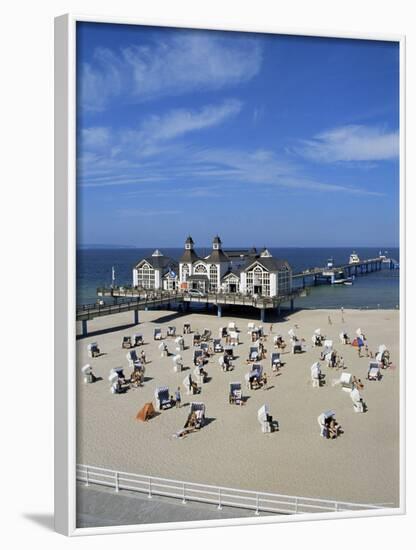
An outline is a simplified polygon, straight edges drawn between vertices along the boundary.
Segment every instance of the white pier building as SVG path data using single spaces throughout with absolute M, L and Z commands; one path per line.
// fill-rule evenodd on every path
M 186 240 L 183 254 L 178 262 L 157 250 L 149 257 L 141 259 L 133 270 L 133 284 L 135 288 L 189 291 L 194 288 L 204 293 L 218 293 L 254 295 L 269 297 L 276 297 L 290 294 L 292 290 L 292 269 L 286 260 L 274 258 L 266 248 L 259 252 L 255 248 L 239 250 L 223 250 L 221 239 L 217 236 L 213 239 L 211 253 L 205 257 L 201 257 L 195 252 L 193 239 L 190 235 Z

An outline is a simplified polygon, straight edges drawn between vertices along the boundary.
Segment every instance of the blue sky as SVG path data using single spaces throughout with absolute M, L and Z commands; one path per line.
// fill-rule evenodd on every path
M 399 48 L 398 43 L 162 28 L 105 24 L 77 23 L 77 143 L 78 243 L 132 245 L 143 247 L 180 247 L 189 233 L 200 247 L 208 245 L 217 232 L 226 246 L 260 245 L 275 246 L 397 246 L 399 241 Z

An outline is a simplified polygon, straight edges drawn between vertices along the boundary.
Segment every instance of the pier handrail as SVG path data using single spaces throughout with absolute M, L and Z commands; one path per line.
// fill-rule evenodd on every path
M 319 512 L 348 511 L 379 510 L 389 507 L 386 503 L 379 505 L 339 501 L 256 491 L 204 484 L 146 475 L 137 474 L 82 464 L 77 464 L 76 469 L 76 479 L 88 486 L 92 484 L 110 487 L 116 491 L 125 490 L 147 494 L 150 499 L 154 495 L 181 499 L 183 503 L 194 501 L 217 505 L 218 509 L 227 506 L 254 510 L 255 514 L 262 512 L 281 514 L 295 514 Z

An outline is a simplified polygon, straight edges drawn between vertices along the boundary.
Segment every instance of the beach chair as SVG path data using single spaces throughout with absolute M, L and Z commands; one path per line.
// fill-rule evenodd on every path
M 377 361 L 373 361 L 369 363 L 369 367 L 367 376 L 368 380 L 375 381 L 377 381 L 381 379 L 381 374 L 380 365 Z
M 307 350 L 306 349 L 304 342 L 300 340 L 292 340 L 291 342 L 291 346 L 292 354 L 298 353 L 302 353 Z
M 211 330 L 205 328 L 201 337 L 201 339 L 203 342 L 207 342 L 211 337 Z
M 222 343 L 221 344 L 221 339 L 214 339 L 213 346 L 214 344 L 214 352 L 217 353 L 222 353 L 224 349 Z
M 230 331 L 229 334 L 229 341 L 230 345 L 235 346 L 237 346 L 239 343 L 239 333 L 235 331 Z
M 353 379 L 352 374 L 344 372 L 343 372 L 340 377 L 339 382 L 343 391 L 347 392 L 351 392 L 351 391 L 353 387 Z
M 162 386 L 164 387 L 157 387 L 154 393 L 156 406 L 156 410 L 161 410 L 172 407 L 172 402 L 170 398 L 169 388 L 166 386 Z
M 268 433 L 272 432 L 272 417 L 270 416 L 269 407 L 268 405 L 264 404 L 258 411 L 257 415 L 259 423 L 260 423 L 262 432 L 264 433 Z
M 185 424 L 184 428 L 189 428 L 190 419 L 195 418 L 196 422 L 193 428 L 198 429 L 202 428 L 205 424 L 205 420 L 206 408 L 204 403 L 198 402 L 191 402 L 189 409 L 189 413 L 187 421 Z
M 228 332 L 227 327 L 220 327 L 219 332 L 219 337 L 221 338 L 225 338 L 228 334 Z
M 390 354 L 385 345 L 380 345 L 378 349 L 378 352 L 376 356 L 377 362 L 378 360 L 382 368 L 386 368 L 389 366 L 390 358 Z
M 256 325 L 252 322 L 249 322 L 247 325 L 248 330 L 247 334 L 251 334 L 252 330 L 254 330 L 255 326 Z
M 239 382 L 232 382 L 229 386 L 229 403 L 232 404 L 242 405 L 243 403 L 242 394 L 241 383 Z
M 236 323 L 234 321 L 230 321 L 228 324 L 228 330 L 231 331 L 237 331 Z
M 184 323 L 183 328 L 183 334 L 187 334 L 191 333 L 191 327 L 190 323 Z
M 333 410 L 329 410 L 320 414 L 317 419 L 318 423 L 320 427 L 320 435 L 325 438 L 329 438 L 329 432 L 327 424 L 331 419 L 335 417 L 335 411 Z
M 253 343 L 258 341 L 260 338 L 260 331 L 257 326 L 256 329 L 255 327 L 251 332 L 251 340 Z
M 193 361 L 194 365 L 198 365 L 198 362 L 199 358 L 203 358 L 204 356 L 204 351 L 201 349 L 195 349 L 194 352 L 193 357 Z
M 162 332 L 160 328 L 155 328 L 154 331 L 154 340 L 161 340 L 162 338 Z
M 111 385 L 110 389 L 111 393 L 116 394 L 124 393 L 125 389 L 123 388 L 123 384 L 125 381 L 124 373 L 122 368 L 111 369 L 108 379 L 110 381 Z
M 81 368 L 81 372 L 83 376 L 83 379 L 85 384 L 89 384 L 95 382 L 96 379 L 93 373 L 92 368 L 90 364 L 87 364 Z
M 183 360 L 181 355 L 179 354 L 175 354 L 172 359 L 174 368 L 174 372 L 181 372 L 183 369 Z
M 193 334 L 193 346 L 198 346 L 201 342 L 201 335 L 197 332 Z
M 349 344 L 349 339 L 347 333 L 343 332 L 339 333 L 339 339 L 341 344 L 346 345 L 348 342 Z
M 132 341 L 131 336 L 124 336 L 122 342 L 122 349 L 128 349 L 132 347 Z
M 232 346 L 224 346 L 224 355 L 228 356 L 231 359 L 235 358 L 234 357 L 234 351 Z
M 281 366 L 281 362 L 280 353 L 278 352 L 273 352 L 271 355 L 270 362 L 271 360 L 271 368 L 273 372 L 277 372 L 277 371 Z
M 315 362 L 311 367 L 311 375 L 312 387 L 320 387 L 321 375 L 321 371 L 319 362 Z
M 258 365 L 253 365 L 250 371 L 250 372 L 245 375 L 246 384 L 249 389 L 256 389 L 260 388 L 263 369 L 262 366 L 257 364 Z
M 209 344 L 207 342 L 202 342 L 200 345 L 200 349 L 205 353 L 203 354 L 207 354 L 209 351 Z
M 181 352 L 179 351 L 184 351 L 185 347 L 184 339 L 182 336 L 178 336 L 175 340 L 176 347 L 176 351 Z
M 251 346 L 249 350 L 249 354 L 248 361 L 253 362 L 260 360 L 260 357 L 259 350 L 258 346 Z
M 321 334 L 321 330 L 319 327 L 317 330 L 316 328 L 312 336 L 311 340 L 314 347 L 319 346 L 321 346 L 324 339 L 324 338 Z
M 87 348 L 88 356 L 92 358 L 96 357 L 100 355 L 100 349 L 98 348 L 98 344 L 95 342 L 91 342 L 93 343 L 88 344 Z
M 135 368 L 135 365 L 138 363 L 142 364 L 138 357 L 136 351 L 133 349 L 132 349 L 127 352 L 126 357 L 130 368 Z
M 175 337 L 176 335 L 176 327 L 174 326 L 168 326 L 167 331 L 167 337 Z
M 355 388 L 351 390 L 350 396 L 352 400 L 353 404 L 354 411 L 358 413 L 363 413 L 365 410 L 365 404 L 358 389 L 356 388 Z
M 161 357 L 165 357 L 169 356 L 169 353 L 167 345 L 165 342 L 161 342 L 158 347 L 161 353 Z
M 133 335 L 133 344 L 135 347 L 140 346 L 144 344 L 143 335 L 139 333 L 137 333 Z

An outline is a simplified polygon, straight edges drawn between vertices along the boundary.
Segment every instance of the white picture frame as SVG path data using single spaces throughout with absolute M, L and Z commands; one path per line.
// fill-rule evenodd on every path
M 405 323 L 405 236 L 404 232 L 405 176 L 405 40 L 404 36 L 369 35 L 356 33 L 330 33 L 307 29 L 302 31 L 265 25 L 261 28 L 241 28 L 204 26 L 199 20 L 185 26 L 179 21 L 166 21 L 67 14 L 55 18 L 55 528 L 57 532 L 70 536 L 148 531 L 183 528 L 196 528 L 228 525 L 259 524 L 327 519 L 333 519 L 334 515 L 330 513 L 307 514 L 278 517 L 258 517 L 239 519 L 197 521 L 193 522 L 83 528 L 76 528 L 76 390 L 75 383 L 76 301 L 76 138 L 76 22 L 90 22 L 222 30 L 322 37 L 393 41 L 400 44 L 400 199 L 401 210 L 400 231 L 401 263 L 400 290 L 401 307 L 400 314 L 400 364 L 401 368 L 400 387 L 400 504 L 399 508 L 353 512 L 338 512 L 336 518 L 366 517 L 403 514 L 405 510 L 405 379 Z

